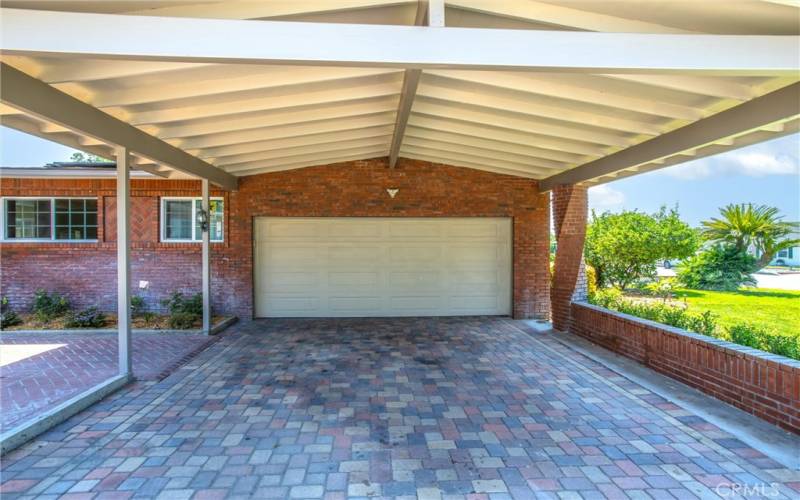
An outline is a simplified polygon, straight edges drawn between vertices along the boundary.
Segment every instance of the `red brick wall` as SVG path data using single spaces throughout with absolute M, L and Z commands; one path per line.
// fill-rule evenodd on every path
M 252 315 L 252 238 L 253 216 L 281 216 L 512 217 L 514 233 L 513 312 L 516 317 L 546 318 L 549 314 L 549 196 L 539 194 L 536 181 L 480 171 L 402 159 L 396 169 L 388 169 L 385 159 L 374 159 L 244 177 L 237 192 L 225 193 L 225 243 L 212 244 L 212 296 L 215 309 L 249 319 Z M 42 287 L 67 293 L 80 306 L 97 304 L 108 311 L 115 308 L 116 273 L 114 180 L 63 180 L 5 179 L 0 190 L 2 196 L 98 196 L 107 218 L 102 222 L 98 243 L 0 243 L 0 291 L 19 307 L 27 307 L 35 289 Z M 200 290 L 200 245 L 189 243 L 158 243 L 159 196 L 199 196 L 199 181 L 133 180 L 132 185 L 132 284 L 135 288 L 140 280 L 150 280 L 152 289 L 144 295 L 153 303 L 174 289 L 194 293 Z M 387 194 L 386 188 L 400 189 L 394 200 Z
M 624 356 L 635 360 L 653 369 L 792 432 L 800 434 L 800 362 L 765 353 L 720 340 L 709 338 L 664 325 L 582 303 L 573 303 L 571 332 Z
M 570 312 L 570 306 L 581 268 L 587 220 L 588 202 L 587 187 L 580 185 L 561 185 L 555 187 L 553 191 L 553 206 L 554 224 L 557 246 L 551 294 L 553 328 L 559 331 L 565 331 L 569 330 Z

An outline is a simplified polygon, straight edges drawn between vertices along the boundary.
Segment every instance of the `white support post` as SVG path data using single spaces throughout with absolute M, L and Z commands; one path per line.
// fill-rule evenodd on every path
M 119 371 L 120 375 L 132 377 L 132 361 L 130 281 L 130 222 L 129 218 L 130 204 L 130 155 L 128 149 L 120 146 L 116 150 L 117 178 L 117 246 L 118 316 L 118 339 Z
M 203 326 L 203 331 L 207 336 L 211 331 L 211 301 L 210 278 L 210 229 L 211 217 L 209 195 L 209 181 L 206 179 L 202 179 L 202 200 L 201 205 L 208 218 L 207 223 L 208 225 L 206 230 L 202 232 L 202 287 L 203 309 L 203 316 L 202 320 Z

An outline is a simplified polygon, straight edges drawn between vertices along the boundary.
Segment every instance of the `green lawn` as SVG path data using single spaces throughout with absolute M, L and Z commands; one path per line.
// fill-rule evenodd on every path
M 681 289 L 677 292 L 678 300 L 687 302 L 691 311 L 700 312 L 709 310 L 718 316 L 719 326 L 726 327 L 736 323 L 748 322 L 764 326 L 780 334 L 788 334 L 800 336 L 800 292 L 774 289 L 749 289 L 732 292 L 719 292 Z

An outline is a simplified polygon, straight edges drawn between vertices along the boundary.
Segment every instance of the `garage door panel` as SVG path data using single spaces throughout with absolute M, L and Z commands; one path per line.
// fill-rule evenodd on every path
M 382 248 L 378 246 L 332 246 L 327 249 L 328 264 L 344 265 L 351 264 L 357 267 L 367 263 L 375 263 L 380 261 L 384 252 Z
M 382 306 L 381 299 L 373 296 L 355 296 L 353 297 L 330 297 L 329 302 L 330 310 L 339 313 L 349 313 L 348 316 L 354 316 L 367 315 L 371 313 L 375 313 L 380 311 Z
M 419 316 L 493 314 L 509 314 L 511 306 L 511 220 L 506 218 L 258 218 L 255 223 L 256 250 L 254 268 L 256 315 L 260 317 L 393 316 Z
M 314 247 L 282 246 L 272 246 L 274 247 L 265 248 L 259 252 L 266 256 L 266 262 L 274 268 L 278 268 L 289 265 L 305 265 L 309 262 L 315 261 L 318 257 L 318 249 Z
M 487 239 L 496 240 L 501 237 L 501 233 L 502 225 L 498 224 L 464 223 L 457 223 L 446 227 L 446 236 L 453 239 Z
M 266 316 L 272 315 L 287 316 L 299 314 L 304 315 L 308 315 L 320 309 L 320 301 L 318 297 L 300 296 L 290 296 L 270 294 L 265 294 L 267 307 L 265 308 Z
M 271 239 L 282 238 L 315 238 L 319 236 L 321 232 L 321 223 L 312 221 L 301 221 L 297 220 L 289 221 L 285 222 L 277 222 L 268 226 L 267 227 L 266 235 Z
M 366 222 L 346 221 L 348 222 L 334 223 L 329 225 L 328 237 L 333 238 L 375 238 L 381 236 L 381 224 L 378 222 Z
M 444 290 L 447 288 L 444 284 L 443 279 L 443 273 L 435 270 L 428 270 L 426 271 L 393 271 L 388 273 L 389 279 L 388 285 L 392 288 L 401 289 Z
M 299 287 L 302 291 L 309 287 L 318 287 L 321 283 L 319 272 L 300 271 L 294 272 L 286 272 L 274 271 L 266 274 L 265 275 L 270 283 L 277 287 Z
M 339 288 L 348 287 L 371 287 L 375 288 L 379 285 L 380 279 L 379 272 L 375 271 L 373 272 L 328 272 L 328 284 L 333 287 Z
M 388 234 L 390 238 L 408 240 L 419 239 L 442 238 L 444 230 L 443 226 L 434 220 L 425 220 L 415 219 L 413 220 L 400 220 L 388 225 Z
M 398 246 L 394 245 L 389 248 L 389 262 L 393 264 L 440 264 L 443 254 L 443 249 L 439 246 Z
M 389 298 L 389 307 L 401 314 L 407 314 L 422 315 L 427 312 L 434 312 L 447 309 L 444 307 L 445 299 L 437 295 L 428 295 L 426 296 L 393 296 Z

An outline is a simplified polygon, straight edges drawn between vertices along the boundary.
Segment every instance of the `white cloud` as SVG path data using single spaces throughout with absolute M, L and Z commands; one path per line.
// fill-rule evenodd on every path
M 702 159 L 666 168 L 662 171 L 665 175 L 684 180 L 689 180 L 740 175 L 751 177 L 761 177 L 777 175 L 800 175 L 800 163 L 796 157 L 783 154 L 776 154 L 769 152 L 754 151 L 752 152 L 733 152 L 712 158 Z
M 589 203 L 590 209 L 600 212 L 621 207 L 625 200 L 625 195 L 621 191 L 611 188 L 607 183 L 589 188 Z
M 771 175 L 795 175 L 800 173 L 800 165 L 797 160 L 788 156 L 777 156 L 764 153 L 753 152 L 751 153 L 733 153 L 733 160 L 737 162 L 738 170 L 743 174 L 754 177 L 759 177 Z

